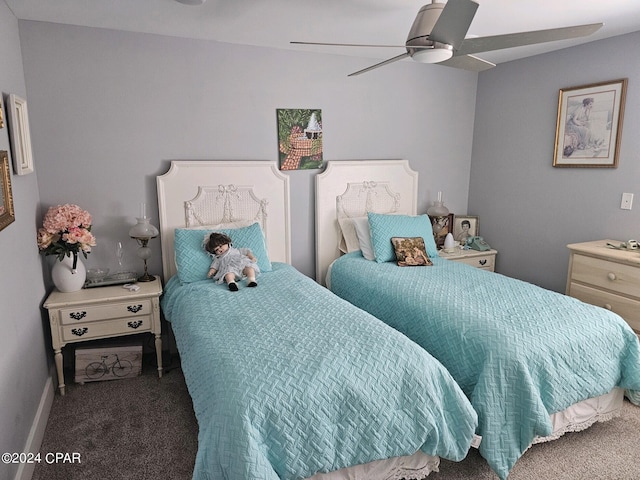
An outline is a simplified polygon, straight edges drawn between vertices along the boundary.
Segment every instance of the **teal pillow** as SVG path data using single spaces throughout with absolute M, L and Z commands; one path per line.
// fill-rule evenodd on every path
M 206 229 L 195 229 L 181 228 L 175 229 L 174 249 L 178 275 L 181 283 L 190 283 L 206 279 L 213 258 L 204 249 L 203 242 L 204 238 L 214 231 L 225 233 L 232 239 L 233 245 L 237 248 L 249 248 L 256 258 L 261 272 L 271 271 L 272 267 L 269 259 L 262 229 L 257 222 L 249 226 L 235 229 L 230 228 L 210 230 Z
M 433 236 L 431 221 L 427 215 L 416 215 L 418 216 L 385 214 L 368 213 L 368 217 L 371 234 L 371 238 L 376 262 L 381 263 L 395 260 L 395 254 L 391 240 L 392 237 L 422 237 L 424 241 L 427 253 L 430 258 L 438 257 L 438 251 Z

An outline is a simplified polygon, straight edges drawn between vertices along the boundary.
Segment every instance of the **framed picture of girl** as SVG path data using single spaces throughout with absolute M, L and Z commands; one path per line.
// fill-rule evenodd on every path
M 455 216 L 453 223 L 453 232 L 454 240 L 465 246 L 467 238 L 479 235 L 479 216 Z
M 627 82 L 627 78 L 577 87 L 561 89 L 559 95 L 557 122 L 553 167 L 605 167 L 616 168 L 618 164 Z

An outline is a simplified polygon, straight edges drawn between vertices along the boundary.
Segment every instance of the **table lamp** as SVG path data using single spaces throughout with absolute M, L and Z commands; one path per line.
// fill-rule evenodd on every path
M 156 237 L 159 233 L 158 229 L 150 223 L 150 219 L 146 215 L 146 205 L 141 203 L 141 216 L 136 218 L 137 222 L 129 231 L 129 236 L 137 241 L 140 246 L 136 255 L 144 261 L 144 274 L 136 280 L 143 282 L 149 282 L 155 280 L 154 276 L 149 274 L 147 268 L 147 261 L 151 256 L 151 250 L 148 246 L 149 240 Z

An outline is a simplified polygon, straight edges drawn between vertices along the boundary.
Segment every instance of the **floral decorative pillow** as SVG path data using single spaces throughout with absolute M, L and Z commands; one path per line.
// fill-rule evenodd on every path
M 391 240 L 395 253 L 398 266 L 429 266 L 433 265 L 427 254 L 423 237 L 393 237 Z
M 369 212 L 368 217 L 371 235 L 372 244 L 375 255 L 375 261 L 379 263 L 394 260 L 394 253 L 392 245 L 389 240 L 393 237 L 414 237 L 421 236 L 425 242 L 426 250 L 431 258 L 435 258 L 439 254 L 433 237 L 431 221 L 427 215 L 416 215 L 416 216 L 393 214 L 380 214 Z

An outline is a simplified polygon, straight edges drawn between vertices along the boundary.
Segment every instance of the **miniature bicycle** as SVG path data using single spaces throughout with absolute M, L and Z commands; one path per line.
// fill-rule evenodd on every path
M 93 380 L 100 378 L 109 373 L 110 370 L 115 377 L 125 377 L 131 373 L 133 369 L 132 363 L 128 360 L 125 359 L 121 360 L 116 353 L 114 362 L 107 364 L 106 360 L 110 355 L 101 355 L 101 362 L 93 362 L 88 364 L 85 370 L 86 377 Z

